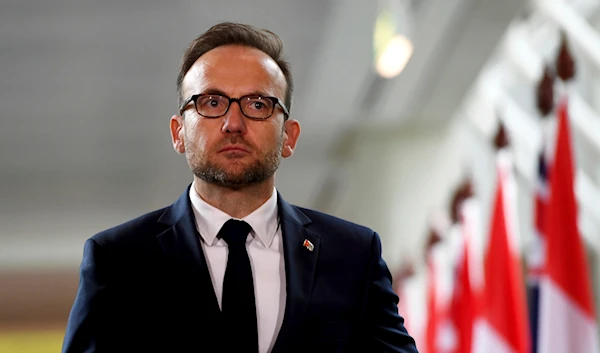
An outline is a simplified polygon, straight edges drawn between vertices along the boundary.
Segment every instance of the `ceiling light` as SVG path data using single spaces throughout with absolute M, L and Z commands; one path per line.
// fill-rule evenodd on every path
M 375 23 L 373 37 L 374 61 L 375 69 L 379 75 L 387 79 L 392 78 L 401 73 L 409 61 L 414 49 L 411 38 L 412 26 L 411 22 L 412 18 L 409 0 L 382 0 L 380 3 L 380 9 Z

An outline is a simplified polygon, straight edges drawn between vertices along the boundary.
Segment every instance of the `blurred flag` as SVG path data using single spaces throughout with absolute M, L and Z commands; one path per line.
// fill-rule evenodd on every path
M 568 102 L 564 98 L 558 106 L 558 125 L 554 161 L 549 173 L 550 189 L 546 220 L 546 249 L 547 259 L 541 284 L 539 340 L 539 352 L 550 353 L 566 352 L 575 353 L 600 352 L 597 326 L 585 249 L 577 227 L 577 207 L 574 194 L 573 157 L 568 116 Z
M 394 290 L 399 298 L 398 309 L 398 314 L 404 318 L 404 325 L 406 329 L 413 338 L 417 344 L 418 347 L 422 341 L 420 334 L 421 332 L 419 323 L 420 313 L 418 311 L 418 304 L 411 295 L 411 283 L 414 288 L 414 283 L 410 281 L 415 278 L 415 267 L 411 262 L 407 262 L 403 265 L 402 265 L 394 277 L 393 284 Z
M 460 353 L 468 353 L 472 352 L 473 329 L 477 320 L 481 315 L 481 309 L 480 300 L 483 281 L 481 270 L 482 266 L 476 246 L 479 214 L 476 202 L 473 197 L 463 201 L 460 207 L 460 250 L 456 260 L 455 273 L 452 301 L 450 307 L 450 316 L 454 323 L 456 331 L 456 345 L 453 352 Z
M 501 352 L 530 353 L 530 347 L 526 307 L 526 298 L 518 250 L 518 240 L 515 226 L 514 191 L 514 183 L 512 176 L 510 157 L 506 149 L 500 149 L 497 153 L 497 172 L 498 176 L 490 232 L 490 237 L 485 258 L 485 285 L 484 304 L 485 328 L 477 333 L 475 346 L 477 352 Z
M 534 205 L 535 209 L 534 221 L 535 231 L 532 243 L 528 250 L 527 257 L 527 290 L 529 307 L 530 329 L 531 335 L 532 353 L 538 352 L 537 348 L 539 327 L 539 305 L 540 281 L 544 267 L 545 255 L 545 218 L 548 201 L 548 191 L 547 168 L 545 156 L 543 152 L 539 155 L 538 166 L 538 173 L 535 194 L 535 201 Z
M 427 265 L 428 269 L 427 286 L 427 319 L 424 338 L 424 353 L 450 353 L 455 351 L 456 341 L 456 335 L 454 325 L 450 319 L 448 310 L 450 298 L 447 284 L 448 280 L 446 274 L 448 266 L 446 255 L 447 251 L 445 244 L 438 243 L 430 247 L 427 254 Z
M 436 266 L 432 249 L 430 248 L 427 255 L 427 286 L 426 290 L 427 302 L 427 316 L 428 318 L 425 330 L 425 338 L 424 345 L 425 353 L 435 353 L 435 341 L 438 325 L 439 327 L 440 316 L 441 312 L 439 310 L 437 290 L 438 285 Z

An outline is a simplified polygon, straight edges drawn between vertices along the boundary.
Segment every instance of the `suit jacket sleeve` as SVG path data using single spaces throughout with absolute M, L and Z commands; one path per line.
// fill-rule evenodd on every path
M 391 279 L 391 275 L 387 266 L 381 256 L 381 243 L 378 234 L 374 233 L 371 245 L 370 281 L 367 295 L 366 330 L 367 335 L 366 340 L 367 352 L 387 352 L 410 353 L 417 353 L 416 345 L 413 338 L 408 334 L 403 324 L 404 320 L 398 313 L 397 305 L 399 300 L 398 296 L 393 291 Z
M 84 246 L 84 252 L 82 262 L 80 268 L 80 281 L 77 294 L 69 316 L 62 351 L 64 353 L 77 353 L 98 352 L 98 341 L 103 322 L 106 322 L 104 315 L 106 315 L 106 283 L 102 265 L 103 258 L 102 253 L 102 248 L 93 239 L 88 239 Z

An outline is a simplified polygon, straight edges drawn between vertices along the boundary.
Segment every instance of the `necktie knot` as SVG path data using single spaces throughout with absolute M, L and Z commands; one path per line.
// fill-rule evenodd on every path
M 230 246 L 244 246 L 246 242 L 247 236 L 252 228 L 247 222 L 233 219 L 229 219 L 223 226 L 219 232 L 218 237 L 224 240 Z

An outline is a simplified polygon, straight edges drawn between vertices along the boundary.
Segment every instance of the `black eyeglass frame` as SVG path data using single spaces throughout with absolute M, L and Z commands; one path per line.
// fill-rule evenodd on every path
M 289 112 L 287 108 L 283 102 L 279 98 L 270 96 L 252 95 L 248 95 L 237 98 L 228 97 L 228 96 L 220 94 L 195 94 L 188 98 L 181 106 L 179 112 L 182 117 L 184 109 L 190 102 L 194 102 L 194 107 L 197 113 L 202 116 L 209 119 L 213 119 L 221 117 L 227 114 L 232 102 L 237 102 L 243 115 L 248 118 L 254 120 L 265 120 L 271 117 L 275 111 L 276 104 L 282 108 L 286 121 L 289 117 Z M 263 118 L 257 118 L 246 115 L 241 107 L 241 101 L 245 98 L 249 97 L 260 97 L 264 99 L 270 99 L 273 103 L 273 109 L 267 117 Z M 228 99 L 228 104 L 227 108 L 223 114 L 218 116 L 206 116 L 202 114 L 198 111 L 197 104 L 197 99 L 203 96 L 218 96 L 223 97 Z

